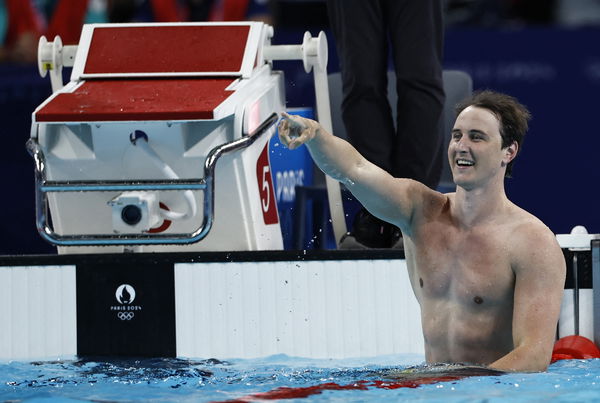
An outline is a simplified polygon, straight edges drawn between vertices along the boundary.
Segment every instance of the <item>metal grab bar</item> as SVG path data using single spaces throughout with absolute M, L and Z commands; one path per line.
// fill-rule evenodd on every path
M 204 160 L 204 178 L 198 179 L 143 180 L 123 181 L 114 180 L 94 181 L 47 181 L 45 156 L 38 142 L 32 138 L 27 141 L 26 148 L 34 159 L 35 169 L 36 227 L 42 238 L 52 244 L 62 246 L 150 245 L 165 244 L 191 244 L 201 240 L 207 236 L 212 226 L 214 218 L 214 175 L 217 161 L 224 154 L 246 148 L 252 144 L 270 128 L 278 119 L 277 113 L 273 113 L 253 132 L 239 139 L 223 144 L 212 149 Z M 188 190 L 204 190 L 202 224 L 195 231 L 188 233 L 162 234 L 113 234 L 61 235 L 56 233 L 48 223 L 48 200 L 47 193 L 54 192 L 128 191 L 146 191 L 149 190 L 175 191 Z

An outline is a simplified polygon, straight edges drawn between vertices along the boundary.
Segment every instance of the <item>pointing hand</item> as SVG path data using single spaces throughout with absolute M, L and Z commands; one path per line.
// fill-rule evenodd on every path
M 317 130 L 319 126 L 317 122 L 295 115 L 290 115 L 285 112 L 282 112 L 282 118 L 278 126 L 278 130 L 280 141 L 291 150 L 295 149 L 314 138 Z

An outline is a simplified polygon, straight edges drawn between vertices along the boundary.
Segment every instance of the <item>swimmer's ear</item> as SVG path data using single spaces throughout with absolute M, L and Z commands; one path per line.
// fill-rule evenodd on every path
M 519 148 L 517 141 L 513 141 L 511 145 L 508 146 L 503 149 L 504 153 L 503 162 L 504 165 L 507 165 L 517 156 Z

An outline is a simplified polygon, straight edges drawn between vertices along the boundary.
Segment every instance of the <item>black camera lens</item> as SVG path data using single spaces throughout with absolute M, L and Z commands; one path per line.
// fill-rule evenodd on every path
M 124 222 L 129 225 L 134 225 L 140 222 L 142 215 L 142 211 L 138 206 L 134 205 L 126 205 L 121 212 L 121 217 Z

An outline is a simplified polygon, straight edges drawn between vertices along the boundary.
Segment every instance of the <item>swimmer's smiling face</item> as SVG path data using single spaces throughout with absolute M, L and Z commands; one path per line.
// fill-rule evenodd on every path
M 518 147 L 516 143 L 502 149 L 502 138 L 500 132 L 500 122 L 494 113 L 486 109 L 474 106 L 469 106 L 460 113 L 456 120 L 448 150 L 448 157 L 454 180 L 456 184 L 468 190 L 488 181 L 494 177 L 504 178 L 505 167 L 516 155 Z

